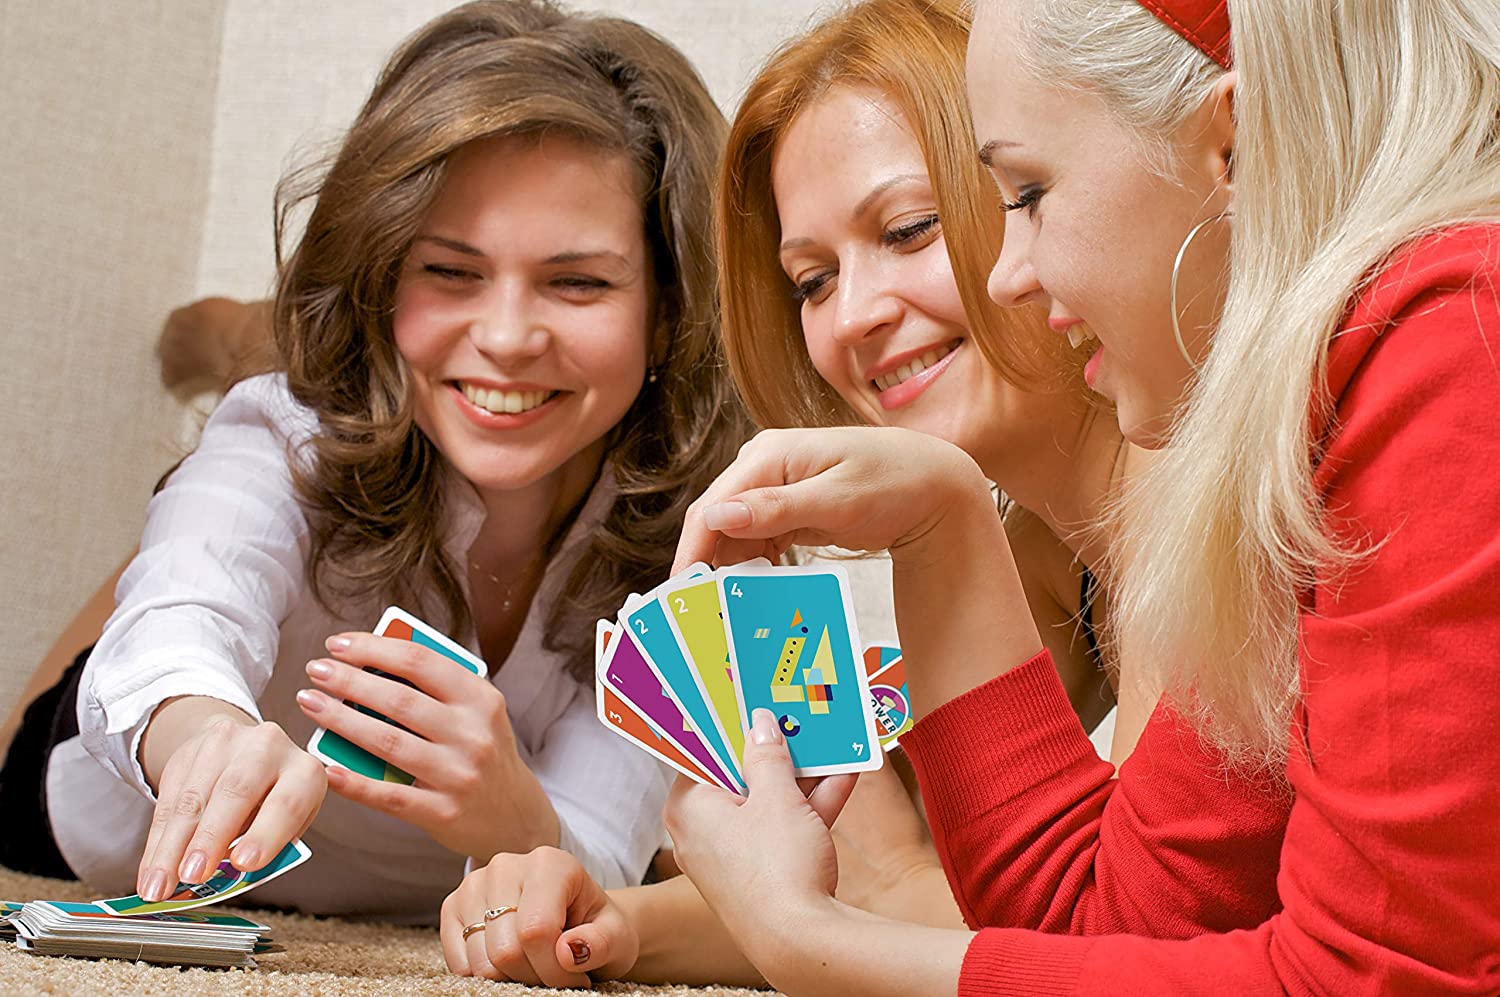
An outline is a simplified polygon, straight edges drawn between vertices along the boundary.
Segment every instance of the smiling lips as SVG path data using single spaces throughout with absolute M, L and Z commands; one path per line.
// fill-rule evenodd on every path
M 467 400 L 472 404 L 492 414 L 521 414 L 539 407 L 560 393 L 547 390 L 506 390 L 492 389 L 466 382 L 458 382 L 458 386 Z
M 959 344 L 954 342 L 928 350 L 919 356 L 894 370 L 873 379 L 872 382 L 878 391 L 883 392 L 900 385 L 925 370 L 934 366 L 953 352 Z

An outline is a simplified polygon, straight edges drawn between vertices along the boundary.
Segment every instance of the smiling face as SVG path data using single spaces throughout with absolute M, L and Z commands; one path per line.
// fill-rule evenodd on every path
M 1051 328 L 1076 340 L 1094 336 L 1098 346 L 1084 370 L 1089 386 L 1115 402 L 1122 433 L 1139 446 L 1160 446 L 1190 383 L 1193 365 L 1205 355 L 1222 296 L 1221 273 L 1227 253 L 1227 225 L 1207 225 L 1184 258 L 1179 280 L 1178 320 L 1190 361 L 1178 347 L 1171 324 L 1170 289 L 1174 257 L 1191 227 L 1227 207 L 1228 194 L 1221 180 L 1227 170 L 1227 114 L 1211 103 L 1167 140 L 1177 167 L 1170 180 L 1152 169 L 1135 134 L 1096 94 L 1058 87 L 1036 79 L 1020 62 L 1024 33 L 1015 16 L 1020 0 L 991 0 L 978 6 L 967 59 L 970 102 L 981 154 L 1009 208 L 1004 248 L 988 283 L 991 299 L 1008 306 L 1036 303 L 1048 309 Z
M 401 269 L 394 311 L 395 344 L 409 367 L 417 424 L 447 460 L 484 494 L 524 489 L 573 470 L 591 475 L 602 455 L 602 438 L 627 413 L 644 380 L 654 295 L 640 196 L 629 161 L 566 138 L 507 137 L 474 142 L 450 156 L 445 180 Z
M 777 144 L 772 164 L 772 181 L 781 234 L 780 263 L 796 289 L 806 347 L 814 367 L 861 418 L 873 425 L 895 425 L 931 434 L 957 444 L 981 460 L 994 451 L 1019 394 L 988 364 L 972 341 L 946 248 L 922 149 L 896 106 L 879 91 L 837 86 L 801 112 Z

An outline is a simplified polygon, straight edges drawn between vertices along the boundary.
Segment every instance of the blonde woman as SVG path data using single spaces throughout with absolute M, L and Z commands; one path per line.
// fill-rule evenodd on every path
M 1493 656 L 1500 639 L 1500 366 L 1500 15 L 1489 0 L 1372 4 L 1235 0 L 1233 57 L 1226 5 L 1192 0 L 987 0 L 978 5 L 968 75 L 978 148 L 1004 196 L 1011 221 L 989 292 L 1002 305 L 1038 304 L 1093 344 L 1084 378 L 1113 401 L 1126 438 L 1165 452 L 1123 508 L 1117 619 L 1123 656 L 1149 664 L 1164 698 L 1131 757 L 1154 759 L 1150 778 L 1110 773 L 1081 735 L 1029 612 L 1006 539 L 989 512 L 981 473 L 968 456 L 927 436 L 891 429 L 787 431 L 759 436 L 691 511 L 679 555 L 684 563 L 716 547 L 725 560 L 813 541 L 893 551 L 897 614 L 920 723 L 908 737 L 936 840 L 973 933 L 924 928 L 851 910 L 832 898 L 839 871 L 826 827 L 848 786 L 825 781 L 805 797 L 769 715 L 757 715 L 745 758 L 749 798 L 679 784 L 667 811 L 680 862 L 751 962 L 783 993 L 1494 993 L 1500 990 L 1500 693 Z M 1245 846 L 1239 809 L 1213 803 L 1228 767 L 1291 799 L 1273 874 L 1236 892 L 1185 857 L 1238 855 Z M 1184 941 L 1173 936 L 1182 909 L 1222 914 L 1227 924 Z M 1272 909 L 1254 928 L 1232 930 L 1239 904 Z
M 487 0 L 455 9 L 418 30 L 393 56 L 335 156 L 316 173 L 294 177 L 279 194 L 281 264 L 273 318 L 281 372 L 241 381 L 210 418 L 199 445 L 153 499 L 139 553 L 121 579 L 115 611 L 84 669 L 71 674 L 59 715 L 77 718 L 76 733 L 54 727 L 41 774 L 6 769 L 6 819 L 42 833 L 72 871 L 98 889 L 158 897 L 180 880 L 198 883 L 224 859 L 254 871 L 300 834 L 315 853 L 308 865 L 263 887 L 256 899 L 309 911 L 430 923 L 469 859 L 559 845 L 614 885 L 638 883 L 660 841 L 664 770 L 605 731 L 593 716 L 592 625 L 638 587 L 663 579 L 686 505 L 735 450 L 745 426 L 719 355 L 714 275 L 706 232 L 725 122 L 683 55 L 630 21 L 570 14 L 535 0 Z M 391 601 L 423 616 L 488 661 L 492 681 L 477 681 L 424 647 L 367 633 Z M 321 725 L 414 775 L 414 785 L 383 782 L 319 764 L 302 747 Z M 285 221 L 298 206 L 310 207 L 301 240 L 290 246 Z

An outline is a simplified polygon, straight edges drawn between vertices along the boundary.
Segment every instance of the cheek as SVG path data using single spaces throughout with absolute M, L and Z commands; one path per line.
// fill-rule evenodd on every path
M 804 309 L 802 319 L 803 342 L 812 365 L 822 379 L 831 385 L 841 394 L 845 394 L 853 380 L 847 369 L 848 363 L 847 351 L 837 343 L 831 333 L 830 322 L 812 310 Z
M 397 351 L 411 368 L 419 371 L 435 363 L 444 352 L 445 342 L 443 330 L 448 324 L 441 321 L 438 308 L 420 290 L 397 290 L 392 317 L 392 333 Z

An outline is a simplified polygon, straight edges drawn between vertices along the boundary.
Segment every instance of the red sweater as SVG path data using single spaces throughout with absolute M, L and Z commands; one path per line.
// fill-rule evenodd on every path
M 1431 235 L 1400 255 L 1360 296 L 1329 352 L 1328 382 L 1335 409 L 1314 481 L 1339 535 L 1385 541 L 1337 583 L 1317 587 L 1302 598 L 1300 667 L 1305 695 L 1297 715 L 1288 794 L 1229 777 L 1170 708 L 1159 708 L 1118 778 L 1093 754 L 1045 654 L 940 707 L 902 739 L 917 769 L 940 854 L 966 919 L 980 930 L 968 950 L 958 987 L 960 995 L 1086 993 L 1500 993 L 1500 226 L 1473 226 Z

